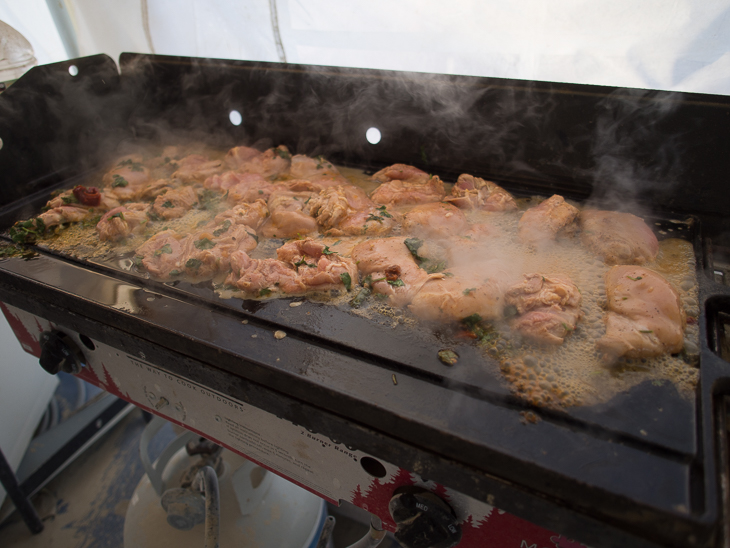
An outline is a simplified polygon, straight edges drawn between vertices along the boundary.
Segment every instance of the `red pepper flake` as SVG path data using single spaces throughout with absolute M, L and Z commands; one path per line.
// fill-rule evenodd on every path
M 477 339 L 477 335 L 471 331 L 467 330 L 461 330 L 454 335 L 455 338 L 462 339 Z
M 98 188 L 94 187 L 85 187 L 81 185 L 77 185 L 73 190 L 73 194 L 80 203 L 87 206 L 98 206 L 101 201 L 101 194 Z

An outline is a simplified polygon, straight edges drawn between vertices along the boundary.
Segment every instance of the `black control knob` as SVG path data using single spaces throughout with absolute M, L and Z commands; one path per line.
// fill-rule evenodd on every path
M 84 356 L 76 344 L 71 337 L 60 331 L 42 332 L 40 339 L 41 347 L 40 366 L 50 374 L 56 374 L 60 371 L 67 373 L 74 374 L 80 372 L 84 364 Z
M 409 486 L 397 489 L 390 501 L 389 506 L 390 513 L 397 525 L 396 538 L 405 548 L 449 548 L 457 545 L 461 540 L 462 532 L 452 508 L 438 496 L 422 488 Z

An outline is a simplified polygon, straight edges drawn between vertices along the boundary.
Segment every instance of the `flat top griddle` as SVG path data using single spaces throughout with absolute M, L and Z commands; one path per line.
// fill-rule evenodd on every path
M 722 271 L 719 255 L 729 228 L 722 214 L 730 209 L 721 182 L 729 161 L 721 152 L 728 140 L 722 116 L 730 116 L 730 100 L 720 97 L 547 83 L 123 54 L 121 78 L 110 60 L 102 56 L 76 60 L 81 78 L 66 77 L 68 63 L 37 68 L 0 97 L 0 134 L 5 144 L 0 153 L 0 221 L 4 228 L 37 212 L 53 188 L 73 186 L 123 140 L 159 141 L 176 130 L 211 139 L 213 145 L 270 142 L 304 153 L 322 154 L 341 164 L 371 169 L 397 162 L 416 164 L 444 177 L 469 170 L 493 178 L 515 193 L 560 193 L 579 201 L 598 196 L 610 205 L 623 195 L 650 207 L 662 227 L 679 218 L 688 220 L 684 237 L 695 244 L 700 290 L 700 379 L 695 400 L 681 397 L 672 383 L 642 383 L 601 405 L 557 410 L 532 409 L 512 396 L 498 375 L 468 365 L 485 358 L 472 344 L 459 344 L 460 363 L 449 369 L 437 359 L 445 340 L 430 327 L 395 325 L 360 317 L 349 310 L 307 300 L 299 307 L 289 308 L 290 299 L 251 301 L 219 298 L 207 284 L 152 282 L 120 264 L 80 260 L 45 252 L 30 260 L 15 258 L 0 261 L 0 299 L 71 324 L 88 318 L 103 337 L 106 327 L 156 343 L 161 352 L 180 354 L 265 388 L 340 417 L 353 426 L 336 434 L 383 458 L 410 469 L 481 500 L 502 489 L 505 509 L 537 522 L 539 504 L 509 503 L 507 494 L 524 493 L 636 536 L 637 541 L 675 546 L 710 545 L 722 525 L 719 483 L 721 469 L 717 398 L 727 390 L 728 364 L 719 357 L 730 290 L 705 272 Z M 357 433 L 361 426 L 382 434 L 389 442 L 373 445 Z M 286 339 L 261 345 L 251 335 L 269 335 L 279 328 L 287 332 Z M 381 147 L 364 142 L 367 127 L 378 127 L 385 137 Z M 240 128 L 224 123 L 233 107 L 244 113 Z M 541 420 L 525 425 L 522 412 L 535 411 Z M 207 372 L 192 368 L 186 373 L 204 381 Z M 629 178 L 642 182 L 636 189 L 626 186 Z

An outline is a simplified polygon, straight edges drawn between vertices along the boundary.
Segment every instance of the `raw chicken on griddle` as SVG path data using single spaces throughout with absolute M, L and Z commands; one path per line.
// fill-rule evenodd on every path
M 264 200 L 257 200 L 250 203 L 242 203 L 237 205 L 218 214 L 215 218 L 215 222 L 221 224 L 228 220 L 230 224 L 238 225 L 244 225 L 256 231 L 261 227 L 269 215 L 269 210 Z
M 656 257 L 659 249 L 659 245 L 655 234 L 642 219 L 629 213 L 587 209 L 580 213 L 579 220 L 582 231 L 581 238 L 584 244 L 601 257 L 608 264 L 643 264 L 653 261 Z
M 194 189 L 188 185 L 183 187 L 171 189 L 163 194 L 157 196 L 152 207 L 152 212 L 159 217 L 165 219 L 170 219 L 179 218 L 186 214 L 198 201 L 198 196 Z
M 469 229 L 469 224 L 463 212 L 451 204 L 439 202 L 416 205 L 404 215 L 402 224 L 404 231 L 411 235 L 421 238 L 434 238 L 438 239 L 461 235 Z
M 149 219 L 147 215 L 149 208 L 149 204 L 137 203 L 131 203 L 110 210 L 103 215 L 96 227 L 100 241 L 117 241 L 127 237 L 138 229 L 143 228 Z
M 103 176 L 102 180 L 106 188 L 105 192 L 116 199 L 123 201 L 129 201 L 138 199 L 150 179 L 150 171 L 141 163 L 142 159 L 141 156 L 132 156 L 120 161 L 117 166 L 108 172 Z
M 319 290 L 338 289 L 346 286 L 351 287 L 358 283 L 358 271 L 354 260 L 340 256 L 338 253 L 329 250 L 328 246 L 310 239 L 291 241 L 277 249 L 277 256 L 279 260 L 286 262 L 295 267 L 302 282 L 308 289 Z
M 433 277 L 443 277 L 443 274 L 429 274 L 417 265 L 411 252 L 404 242 L 405 238 L 401 237 L 386 238 L 366 240 L 353 248 L 351 256 L 356 263 L 361 277 L 369 277 L 371 287 L 376 292 L 388 296 L 391 304 L 395 306 L 405 306 L 410 302 L 426 281 Z
M 265 237 L 284 238 L 300 237 L 317 232 L 317 221 L 306 211 L 305 206 L 319 192 L 319 188 L 308 181 L 300 180 L 275 184 L 268 199 L 267 205 L 270 213 L 270 217 L 260 230 Z
M 199 154 L 192 154 L 183 158 L 177 162 L 177 170 L 170 176 L 174 179 L 180 179 L 183 183 L 189 183 L 202 182 L 209 177 L 223 170 L 223 162 L 219 160 L 211 160 L 206 156 Z
M 378 204 L 390 204 L 397 205 L 420 204 L 441 201 L 445 196 L 445 190 L 443 182 L 436 176 L 432 176 L 412 166 L 401 164 L 396 164 L 381 170 L 373 175 L 372 179 L 382 183 L 371 195 L 371 199 Z
M 555 345 L 562 344 L 566 336 L 574 331 L 578 320 L 581 316 L 581 294 L 574 282 L 565 276 L 547 276 L 537 273 L 524 275 L 524 280 L 510 288 L 505 295 L 505 304 L 514 307 L 515 314 L 509 321 L 511 329 L 520 333 L 526 338 L 536 342 Z
M 540 247 L 554 240 L 560 231 L 564 229 L 574 221 L 579 212 L 577 208 L 565 202 L 564 198 L 558 195 L 553 195 L 535 207 L 527 210 L 522 216 L 518 224 L 518 234 L 521 241 L 525 244 L 536 247 Z
M 636 358 L 659 356 L 665 353 L 676 353 L 682 350 L 684 342 L 683 338 L 686 318 L 678 293 L 671 284 L 658 273 L 643 267 L 622 265 L 611 268 L 605 276 L 608 311 L 606 318 L 606 334 L 595 344 L 606 362 L 611 362 L 621 356 Z
M 517 209 L 517 205 L 511 194 L 493 182 L 472 176 L 468 174 L 461 174 L 453 187 L 451 195 L 444 200 L 462 209 L 479 209 L 487 211 L 511 211 Z
M 47 228 L 65 223 L 78 222 L 91 219 L 97 215 L 117 207 L 121 204 L 113 197 L 93 187 L 84 187 L 80 185 L 71 190 L 63 192 L 49 201 L 46 206 L 46 210 L 38 216 Z
M 458 321 L 475 314 L 486 320 L 501 318 L 504 305 L 504 293 L 509 275 L 504 269 L 500 261 L 482 261 L 482 262 L 451 267 L 442 273 L 431 275 L 412 299 L 408 307 L 413 314 L 421 319 L 443 321 Z
M 387 211 L 386 206 L 377 207 L 367 196 L 363 190 L 348 183 L 326 188 L 310 200 L 306 209 L 329 236 L 350 235 L 366 235 L 377 236 L 388 235 L 397 224 L 396 217 Z
M 348 180 L 340 174 L 339 170 L 322 156 L 313 158 L 305 155 L 296 155 L 292 157 L 289 175 L 294 179 L 304 179 L 315 183 L 324 188 L 333 186 L 350 184 Z
M 225 160 L 226 165 L 236 171 L 243 173 L 253 173 L 258 174 L 265 178 L 274 179 L 289 169 L 291 161 L 291 155 L 286 147 L 282 145 L 275 148 L 270 148 L 264 152 L 260 152 L 255 149 L 247 147 L 236 147 L 228 151 Z
M 206 179 L 203 186 L 208 189 L 227 193 L 228 197 L 228 201 L 233 203 L 254 201 L 258 199 L 262 199 L 267 200 L 273 188 L 270 182 L 258 173 L 242 173 L 231 171 L 215 175 Z

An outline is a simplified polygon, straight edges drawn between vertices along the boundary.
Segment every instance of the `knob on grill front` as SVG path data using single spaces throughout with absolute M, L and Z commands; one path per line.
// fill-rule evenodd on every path
M 39 360 L 42 368 L 50 374 L 56 374 L 61 371 L 66 373 L 75 374 L 80 372 L 84 363 L 84 358 L 83 354 L 71 337 L 60 331 L 42 332 L 40 339 L 42 352 Z
M 397 525 L 396 538 L 402 545 L 408 548 L 449 548 L 457 545 L 461 540 L 462 532 L 452 508 L 438 496 L 422 488 L 410 486 L 397 489 L 390 501 L 389 506 L 390 513 Z

